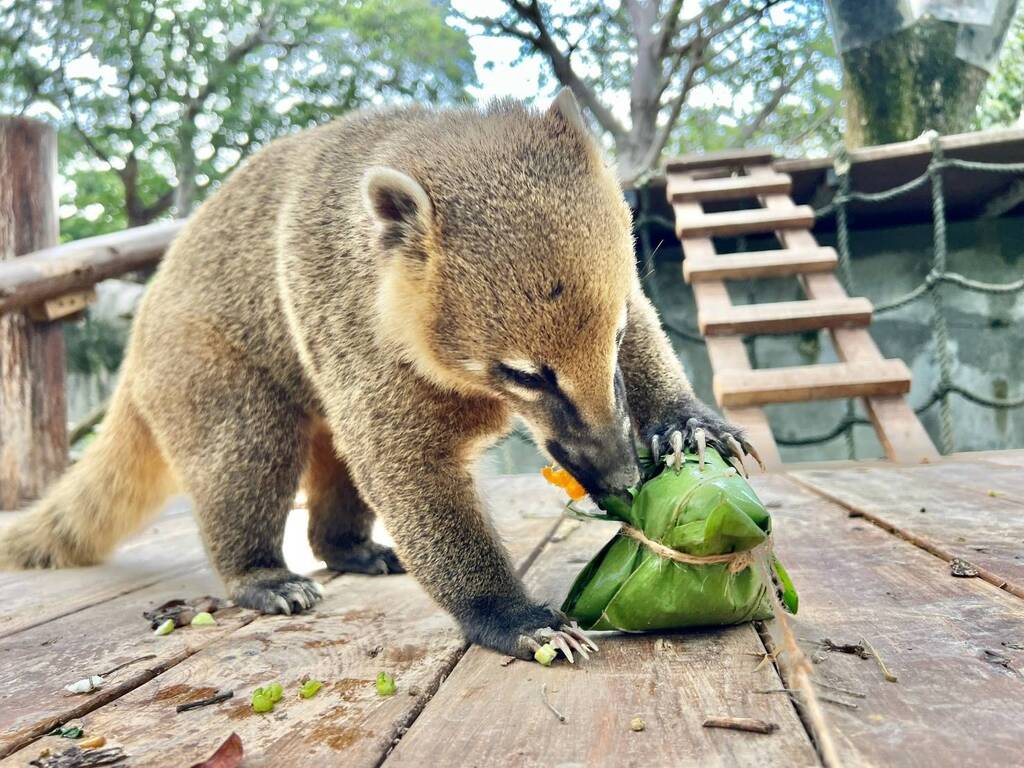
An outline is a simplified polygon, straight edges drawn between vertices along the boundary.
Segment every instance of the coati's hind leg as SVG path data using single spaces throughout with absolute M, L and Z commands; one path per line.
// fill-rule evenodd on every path
M 329 430 L 324 426 L 318 425 L 311 434 L 308 460 L 302 486 L 306 493 L 309 513 L 308 538 L 314 554 L 333 570 L 374 575 L 404 573 L 405 569 L 392 549 L 373 541 L 371 537 L 375 514 L 360 496 L 343 461 L 337 456 Z
M 282 549 L 285 525 L 299 482 L 308 440 L 305 415 L 289 396 L 263 372 L 219 350 L 217 366 L 181 364 L 182 360 L 196 360 L 212 350 L 192 351 L 190 355 L 168 353 L 160 358 L 179 361 L 172 387 L 166 368 L 153 378 L 146 404 L 185 490 L 191 495 L 204 542 L 214 565 L 236 604 L 268 613 L 293 613 L 310 608 L 322 596 L 322 588 L 312 580 L 289 571 L 285 564 Z

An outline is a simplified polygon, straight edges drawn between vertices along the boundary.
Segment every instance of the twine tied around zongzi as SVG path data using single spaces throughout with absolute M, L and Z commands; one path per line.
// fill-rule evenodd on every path
M 762 554 L 770 554 L 771 548 L 771 536 L 755 547 L 744 551 L 713 555 L 699 556 L 687 554 L 671 548 L 649 538 L 639 529 L 627 524 L 622 524 L 621 532 L 637 541 L 661 557 L 685 564 L 696 565 L 728 564 L 728 569 L 731 574 L 739 573 L 755 563 Z

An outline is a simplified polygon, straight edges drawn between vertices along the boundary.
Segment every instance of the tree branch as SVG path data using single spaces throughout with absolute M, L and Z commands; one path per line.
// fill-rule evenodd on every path
M 781 101 L 803 77 L 814 61 L 813 56 L 808 56 L 791 78 L 782 81 L 762 107 L 752 121 L 744 126 L 733 145 L 734 146 L 742 146 L 750 139 L 776 109 Z
M 541 9 L 537 0 L 522 2 L 518 0 L 504 0 L 518 19 L 531 29 L 532 33 L 510 24 L 504 20 L 485 17 L 467 17 L 457 14 L 468 22 L 481 26 L 489 32 L 495 29 L 524 41 L 536 51 L 546 57 L 558 81 L 570 89 L 583 106 L 592 114 L 602 128 L 619 141 L 628 132 L 610 110 L 599 99 L 594 91 L 575 71 L 567 54 L 563 52 L 553 37 L 543 17 Z

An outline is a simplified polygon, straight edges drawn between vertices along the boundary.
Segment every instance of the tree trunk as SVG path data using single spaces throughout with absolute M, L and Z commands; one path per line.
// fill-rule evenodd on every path
M 178 157 L 176 165 L 177 185 L 175 190 L 174 205 L 176 216 L 181 219 L 188 216 L 192 209 L 195 197 L 195 180 L 196 164 L 193 143 L 195 128 L 186 120 L 179 135 L 179 142 Z
M 0 314 L 0 509 L 12 509 L 38 496 L 67 464 L 67 443 L 64 336 L 60 322 L 32 322 L 24 312 Z M 56 185 L 57 153 L 56 131 L 48 125 L 24 118 L 1 118 L 0 123 L 0 262 L 58 243 L 59 232 Z
M 847 119 L 846 145 L 851 148 L 911 140 L 930 128 L 944 135 L 970 130 L 978 101 L 988 76 L 986 71 L 955 57 L 957 24 L 923 17 L 908 27 L 865 46 L 846 51 L 841 56 Z

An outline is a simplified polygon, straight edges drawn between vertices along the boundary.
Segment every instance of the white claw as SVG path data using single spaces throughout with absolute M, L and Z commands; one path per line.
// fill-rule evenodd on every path
M 279 609 L 281 614 L 287 615 L 291 615 L 292 611 L 289 602 L 283 597 L 278 594 L 275 598 L 275 604 Z
M 736 460 L 738 460 L 738 469 L 745 477 L 749 478 L 749 473 L 746 468 L 743 458 L 743 449 L 733 436 L 729 433 L 723 433 L 723 438 L 730 449 L 733 453 Z
M 563 625 L 560 630 L 560 634 L 574 651 L 580 654 L 585 659 L 589 659 L 589 655 L 586 648 L 579 640 L 572 631 L 570 627 Z
M 598 646 L 581 629 L 576 621 L 572 621 L 566 631 L 571 634 L 580 641 L 583 645 L 588 647 L 594 652 L 598 652 Z
M 670 438 L 670 442 L 673 452 L 673 457 L 674 467 L 677 471 L 682 467 L 683 461 L 682 451 L 683 449 L 683 438 L 682 433 L 678 430 L 671 432 Z
M 698 462 L 699 470 L 703 472 L 705 460 L 706 440 L 705 430 L 702 428 L 696 428 L 693 432 L 693 436 L 697 446 Z
M 566 641 L 561 634 L 555 634 L 551 640 L 552 644 L 562 652 L 570 663 L 576 663 L 571 649 Z
M 744 441 L 743 447 L 747 454 L 753 457 L 758 464 L 762 472 L 766 472 L 766 465 L 755 448 L 748 442 Z
M 652 460 L 656 465 L 660 457 L 660 438 L 656 433 L 651 439 L 651 444 Z

